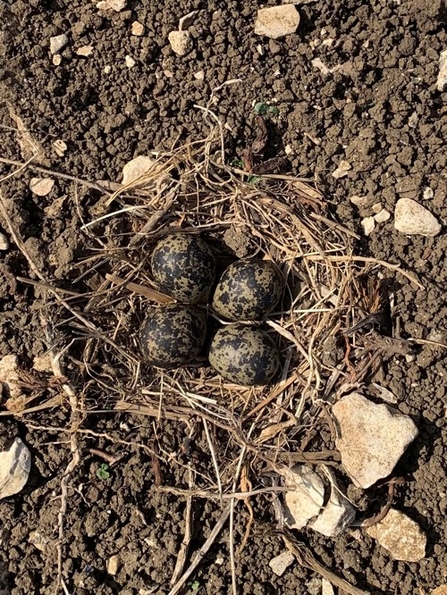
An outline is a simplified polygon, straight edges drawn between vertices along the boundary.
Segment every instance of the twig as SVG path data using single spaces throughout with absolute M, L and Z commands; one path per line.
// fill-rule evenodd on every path
M 186 558 L 189 550 L 192 536 L 192 496 L 188 496 L 186 501 L 185 520 L 185 534 L 180 549 L 178 553 L 177 560 L 172 578 L 169 584 L 173 585 L 176 583 L 182 572 L 186 562 Z M 194 483 L 194 473 L 192 469 L 188 467 L 188 483 L 191 491 Z
M 275 532 L 281 536 L 286 546 L 295 557 L 300 564 L 316 572 L 322 577 L 327 579 L 334 585 L 349 595 L 369 595 L 368 592 L 357 588 L 347 581 L 334 573 L 315 558 L 309 548 L 303 543 L 296 540 L 293 536 L 290 531 L 285 529 Z
M 190 490 L 172 487 L 170 486 L 163 486 L 157 489 L 162 492 L 166 492 L 175 495 L 185 497 L 192 497 L 208 499 L 217 501 L 221 500 L 225 501 L 233 499 L 241 499 L 243 500 L 252 497 L 264 494 L 277 493 L 282 493 L 291 489 L 283 486 L 261 488 L 249 491 L 233 492 L 221 494 L 212 492 L 205 490 Z
M 225 524 L 230 514 L 231 506 L 229 505 L 224 511 L 221 516 L 210 535 L 195 556 L 189 567 L 176 584 L 170 591 L 168 595 L 177 595 L 198 566 L 212 545 Z

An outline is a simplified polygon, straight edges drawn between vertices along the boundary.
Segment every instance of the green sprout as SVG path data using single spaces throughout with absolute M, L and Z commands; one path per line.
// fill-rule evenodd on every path
M 106 463 L 102 463 L 98 469 L 97 468 L 96 474 L 98 478 L 104 481 L 106 481 L 110 479 L 110 472 L 109 465 Z
M 254 110 L 256 114 L 261 116 L 264 115 L 268 115 L 275 116 L 279 115 L 279 110 L 277 106 L 271 106 L 266 103 L 267 102 L 259 102 L 254 105 Z
M 259 185 L 261 181 L 261 177 L 257 175 L 249 175 L 247 179 L 247 183 L 255 187 Z
M 200 588 L 200 584 L 199 581 L 194 581 L 191 585 L 191 589 L 192 591 L 196 591 Z
M 244 163 L 241 159 L 237 158 L 234 158 L 231 162 L 231 166 L 236 168 L 243 169 L 244 167 Z

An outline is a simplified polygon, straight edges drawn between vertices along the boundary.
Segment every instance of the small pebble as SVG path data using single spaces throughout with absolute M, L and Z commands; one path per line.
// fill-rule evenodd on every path
M 337 168 L 332 174 L 333 177 L 337 179 L 344 177 L 348 175 L 348 173 L 352 168 L 351 164 L 347 161 L 345 160 L 341 160 Z
M 365 235 L 368 236 L 374 231 L 375 227 L 375 218 L 373 217 L 365 217 L 367 218 L 362 219 L 361 224 L 363 228 L 364 232 Z
M 295 33 L 300 21 L 300 14 L 293 4 L 276 6 L 265 8 L 258 10 L 257 17 L 254 27 L 254 31 L 256 35 L 262 35 L 273 39 L 277 39 L 281 37 Z
M 438 91 L 443 92 L 444 88 L 447 83 L 447 50 L 445 50 L 440 53 L 439 64 L 439 72 L 436 85 Z
M 49 178 L 33 177 L 30 182 L 30 190 L 35 194 L 42 197 L 46 196 L 50 193 L 54 186 L 55 182 L 53 179 Z
M 9 241 L 6 235 L 5 234 L 0 232 L 0 251 L 3 251 L 8 250 L 9 246 Z
M 366 205 L 368 199 L 366 196 L 362 196 L 354 195 L 349 198 L 350 202 L 359 207 L 362 206 Z
M 186 55 L 192 48 L 192 40 L 189 32 L 184 30 L 180 31 L 171 31 L 168 36 L 168 39 L 172 49 L 177 55 L 182 56 Z
M 385 209 L 381 209 L 375 216 L 374 214 L 374 218 L 377 223 L 383 223 L 389 220 L 391 216 L 390 212 L 389 211 Z
M 81 47 L 76 50 L 76 54 L 82 56 L 87 57 L 91 55 L 93 51 L 93 46 L 89 45 L 86 45 Z
M 282 576 L 288 567 L 293 563 L 295 559 L 292 553 L 288 550 L 273 558 L 270 560 L 269 565 L 274 573 L 278 576 Z
M 434 237 L 440 233 L 442 226 L 430 211 L 414 200 L 406 198 L 398 199 L 396 204 L 394 218 L 395 216 L 394 226 L 396 230 L 402 233 L 410 235 L 420 235 L 428 237 Z
M 434 193 L 433 189 L 427 186 L 426 185 L 423 189 L 422 198 L 424 200 L 429 200 L 433 198 L 434 197 Z
M 50 51 L 52 55 L 59 53 L 61 49 L 67 45 L 68 41 L 68 37 L 66 34 L 62 34 L 57 36 L 53 37 L 50 38 Z
M 126 55 L 125 58 L 125 62 L 127 67 L 130 68 L 134 67 L 136 63 L 134 59 L 129 55 Z
M 136 21 L 135 20 L 132 24 L 131 33 L 135 36 L 143 36 L 144 32 L 144 27 L 140 22 Z
M 62 61 L 62 56 L 59 54 L 57 54 L 52 57 L 52 61 L 53 65 L 58 66 L 60 65 Z

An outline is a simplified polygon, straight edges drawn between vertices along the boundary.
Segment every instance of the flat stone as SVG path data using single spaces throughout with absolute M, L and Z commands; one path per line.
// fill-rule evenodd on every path
M 384 208 L 374 215 L 374 220 L 378 223 L 383 223 L 389 220 L 391 216 L 390 212 L 386 209 Z
M 8 497 L 20 492 L 28 480 L 31 464 L 31 455 L 29 450 L 20 438 L 15 438 L 8 449 L 0 452 L 0 500 Z
M 65 34 L 59 34 L 61 35 L 55 36 L 50 38 L 50 53 L 53 55 L 59 53 L 61 49 L 67 45 L 68 41 L 68 36 Z
M 389 551 L 391 555 L 395 560 L 399 560 L 413 562 L 419 561 L 425 557 L 427 540 L 426 536 L 417 523 L 406 515 L 399 511 L 391 508 L 384 519 L 378 523 L 366 529 L 366 533 L 377 540 L 380 545 Z
M 377 405 L 358 393 L 351 393 L 341 399 L 333 405 L 332 411 L 338 425 L 339 436 L 336 442 L 336 448 L 340 451 L 343 467 L 358 487 L 368 488 L 379 480 L 389 475 L 408 446 L 418 436 L 418 430 L 411 418 L 384 404 Z
M 326 466 L 326 472 L 331 478 L 331 488 L 330 497 L 325 506 L 318 516 L 316 520 L 309 525 L 314 530 L 326 536 L 331 537 L 337 536 L 341 533 L 352 523 L 356 516 L 356 512 L 354 508 L 343 494 L 340 489 L 337 483 L 336 478 L 332 470 Z
M 375 227 L 375 222 L 376 222 L 374 217 L 370 216 L 371 217 L 365 217 L 361 222 L 363 229 L 365 235 L 368 236 L 374 231 Z
M 257 18 L 255 22 L 254 29 L 255 34 L 265 36 L 273 39 L 277 39 L 284 36 L 295 33 L 300 21 L 300 16 L 298 10 L 292 5 L 278 6 L 260 9 L 257 14 Z
M 132 183 L 136 181 L 150 170 L 154 163 L 154 160 L 147 156 L 141 155 L 129 161 L 124 167 L 122 171 L 123 175 L 122 184 L 125 185 Z
M 177 55 L 182 56 L 186 55 L 192 48 L 192 39 L 190 33 L 186 30 L 182 30 L 180 31 L 171 31 L 168 36 L 168 40 L 170 44 L 172 49 Z
M 49 178 L 33 177 L 30 182 L 29 186 L 31 191 L 38 196 L 46 196 L 50 193 L 53 188 L 55 183 L 54 179 Z
M 100 10 L 114 10 L 115 12 L 119 12 L 123 10 L 126 6 L 127 4 L 127 0 L 102 0 L 96 4 L 97 8 Z
M 269 565 L 274 573 L 278 576 L 282 576 L 288 567 L 293 563 L 295 559 L 292 553 L 288 550 L 273 558 L 270 560 Z
M 445 50 L 440 53 L 439 64 L 439 71 L 436 86 L 438 91 L 442 92 L 447 84 L 447 50 Z
M 410 235 L 420 235 L 429 237 L 433 237 L 439 234 L 442 226 L 431 212 L 414 200 L 407 198 L 402 198 L 397 201 L 395 209 L 394 220 L 394 226 L 396 230 L 402 233 Z
M 93 46 L 91 45 L 85 45 L 76 49 L 76 54 L 81 56 L 86 57 L 90 56 L 93 52 Z
M 352 169 L 352 165 L 347 161 L 345 160 L 341 160 L 337 168 L 332 174 L 333 177 L 337 179 L 347 176 L 349 171 Z
M 334 589 L 330 581 L 327 579 L 323 577 L 322 580 L 322 588 L 321 595 L 334 595 Z
M 9 246 L 9 240 L 7 236 L 4 233 L 0 232 L 0 251 L 4 251 L 8 250 Z
M 114 555 L 109 558 L 109 559 L 107 563 L 107 571 L 109 575 L 115 576 L 118 572 L 121 565 L 120 557 L 118 555 Z
M 285 493 L 284 500 L 285 504 L 284 508 L 285 518 L 289 527 L 299 529 L 305 526 L 309 520 L 318 515 L 324 502 L 325 492 L 324 482 L 317 473 L 305 465 L 296 465 L 285 475 L 286 485 L 293 488 Z

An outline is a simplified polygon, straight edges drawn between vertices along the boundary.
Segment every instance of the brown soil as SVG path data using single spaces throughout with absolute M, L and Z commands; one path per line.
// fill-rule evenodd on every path
M 360 219 L 372 214 L 371 205 L 379 202 L 392 213 L 398 197 L 421 198 L 423 186 L 432 188 L 435 196 L 424 204 L 443 222 L 447 221 L 445 137 L 447 133 L 446 94 L 436 90 L 439 54 L 447 47 L 446 10 L 444 0 L 360 3 L 355 0 L 316 1 L 300 5 L 301 21 L 298 33 L 275 41 L 254 36 L 253 23 L 257 8 L 253 3 L 213 0 L 195 5 L 167 0 L 162 9 L 148 0 L 129 2 L 126 11 L 100 14 L 92 1 L 6 1 L 0 8 L 0 86 L 3 158 L 23 160 L 9 111 L 11 107 L 46 152 L 46 167 L 85 179 L 119 180 L 122 166 L 134 156 L 207 135 L 208 127 L 197 105 L 206 106 L 214 90 L 228 80 L 241 79 L 215 92 L 214 112 L 225 122 L 228 157 L 240 159 L 242 148 L 254 139 L 254 102 L 266 101 L 278 107 L 279 115 L 270 117 L 269 157 L 284 156 L 287 145 L 290 172 L 315 179 L 338 219 L 361 234 Z M 155 441 L 152 419 L 104 414 L 90 417 L 85 427 L 93 433 L 81 435 L 82 461 L 70 479 L 63 548 L 63 577 L 69 593 L 128 594 L 167 593 L 184 531 L 184 499 L 158 492 L 154 485 L 154 465 L 148 452 L 138 447 Z M 348 533 L 334 540 L 305 531 L 301 537 L 321 561 L 347 580 L 371 593 L 427 593 L 447 580 L 446 525 L 447 491 L 445 405 L 446 394 L 445 351 L 421 345 L 413 362 L 397 355 L 387 362 L 383 384 L 399 397 L 398 408 L 415 420 L 421 433 L 395 471 L 408 480 L 395 505 L 419 522 L 428 535 L 427 557 L 419 563 L 396 562 L 368 536 Z M 33 466 L 30 479 L 22 493 L 0 502 L 0 594 L 23 595 L 53 593 L 57 574 L 56 548 L 61 479 L 71 458 L 67 434 L 55 429 L 68 427 L 69 407 L 65 404 L 22 421 L 1 418 L 1 443 L 18 434 L 32 450 Z M 42 199 L 29 192 L 30 170 L 0 184 L 14 222 L 39 269 L 60 286 L 70 288 L 89 249 L 88 237 L 80 235 L 75 192 L 82 194 L 83 215 L 92 213 L 99 194 L 58 178 L 50 195 Z M 446 342 L 446 235 L 434 238 L 404 237 L 394 230 L 391 218 L 357 246 L 362 253 L 403 265 L 417 274 L 426 290 L 417 289 L 399 276 L 393 282 L 395 313 L 402 336 Z M 0 355 L 17 354 L 26 370 L 47 348 L 39 309 L 40 290 L 18 281 L 16 277 L 36 278 L 13 240 L 0 265 Z M 280 579 L 269 570 L 268 561 L 283 550 L 283 545 L 256 526 L 235 565 L 240 593 L 312 593 L 314 573 L 294 563 Z M 228 534 L 225 529 L 188 583 L 187 593 L 231 593 Z M 220 515 L 219 504 L 194 500 L 192 552 L 199 548 Z M 166 36 L 193 7 L 199 10 L 192 20 L 193 51 L 181 58 L 172 53 Z M 167 424 L 155 431 L 163 453 L 177 453 L 189 429 Z M 102 481 L 96 474 L 101 460 L 89 452 L 90 447 L 125 456 Z M 48 38 L 62 33 L 70 36 L 59 66 L 53 66 Z M 183 480 L 166 464 L 161 468 L 163 482 L 171 486 Z M 353 165 L 347 176 L 336 180 L 331 174 L 343 158 Z M 239 543 L 245 531 L 247 516 L 241 505 L 234 539 Z M 117 553 L 123 563 L 114 577 L 107 572 L 107 560 Z M 259 523 L 273 520 L 267 501 L 255 511 Z M 59 138 L 69 146 L 63 158 L 55 155 L 51 144 Z M 146 28 L 143 37 L 131 36 L 131 23 L 137 19 Z M 330 68 L 342 67 L 323 75 L 311 62 L 318 57 Z M 359 209 L 348 200 L 351 195 L 367 196 L 367 204 Z M 92 44 L 92 56 L 78 56 L 75 49 Z M 369 495 L 380 504 L 385 492 L 379 490 Z M 49 543 L 36 547 L 36 532 Z M 136 60 L 133 68 L 126 67 L 127 54 Z M 65 371 L 76 382 L 76 366 Z M 1 176 L 12 170 L 2 165 Z M 193 75 L 204 72 L 203 81 Z

